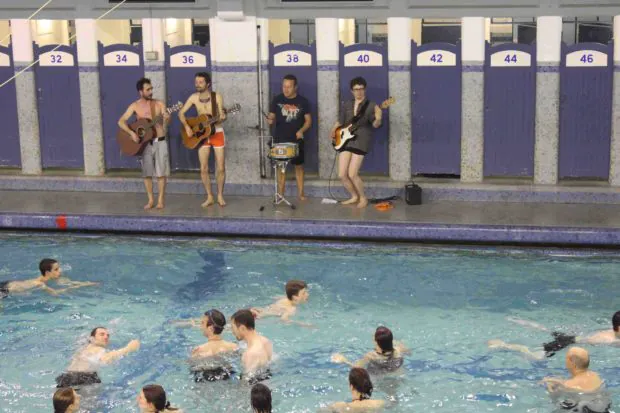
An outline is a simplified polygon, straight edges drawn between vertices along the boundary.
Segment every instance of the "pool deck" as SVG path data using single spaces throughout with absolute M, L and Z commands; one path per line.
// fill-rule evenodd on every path
M 274 208 L 270 197 L 227 195 L 228 207 L 215 206 L 205 209 L 200 207 L 203 196 L 184 193 L 169 193 L 165 210 L 144 211 L 145 194 L 137 192 L 88 192 L 74 190 L 0 190 L 0 229 L 115 232 L 129 232 L 209 236 L 344 239 L 383 241 L 475 243 L 536 244 L 590 247 L 607 246 L 620 247 L 620 204 L 617 191 L 596 190 L 587 197 L 582 190 L 576 191 L 570 203 L 559 200 L 550 203 L 545 197 L 521 199 L 516 195 L 507 202 L 500 202 L 502 195 L 497 195 L 498 200 L 479 202 L 457 199 L 434 199 L 429 189 L 422 205 L 410 206 L 401 201 L 394 201 L 395 208 L 388 211 L 378 211 L 371 205 L 365 209 L 332 204 L 322 204 L 320 196 L 301 202 L 293 198 L 297 207 L 294 211 L 283 205 Z M 555 198 L 564 196 L 556 193 Z

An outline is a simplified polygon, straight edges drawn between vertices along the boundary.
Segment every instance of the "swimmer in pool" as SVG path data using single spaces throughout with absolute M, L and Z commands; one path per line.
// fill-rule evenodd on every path
M 101 383 L 101 381 L 97 373 L 100 366 L 108 364 L 132 352 L 136 351 L 140 348 L 140 344 L 139 340 L 133 340 L 129 342 L 127 346 L 121 349 L 113 351 L 106 351 L 109 341 L 109 334 L 107 329 L 103 327 L 96 327 L 91 331 L 89 339 L 90 343 L 84 348 L 78 351 L 74 356 L 66 372 L 56 378 L 57 387 L 71 387 Z
M 525 354 L 529 358 L 537 360 L 541 360 L 547 357 L 552 357 L 556 352 L 574 344 L 608 345 L 620 347 L 620 310 L 612 316 L 612 328 L 608 330 L 599 331 L 583 337 L 572 335 L 568 335 L 558 332 L 552 332 L 553 341 L 543 344 L 542 350 L 531 350 L 527 347 L 523 345 L 506 343 L 501 340 L 495 339 L 488 342 L 489 349 L 503 349 L 515 351 Z M 519 324 L 549 332 L 547 328 L 539 324 L 517 319 L 508 319 Z
M 567 351 L 566 358 L 566 367 L 571 377 L 568 379 L 564 379 L 552 377 L 547 377 L 542 380 L 542 383 L 545 384 L 549 392 L 557 391 L 559 387 L 570 390 L 586 392 L 594 392 L 600 389 L 603 384 L 603 382 L 599 375 L 589 369 L 590 360 L 588 351 L 579 347 L 572 347 Z
M 53 396 L 53 403 L 54 413 L 75 413 L 79 412 L 80 408 L 80 397 L 73 389 L 69 387 L 70 388 L 61 388 L 56 391 Z
M 286 322 L 293 322 L 289 318 L 296 314 L 297 308 L 300 304 L 307 302 L 309 294 L 306 282 L 299 280 L 291 280 L 286 283 L 285 289 L 286 297 L 280 298 L 276 302 L 265 308 L 255 308 L 249 309 L 256 318 L 263 318 L 273 316 L 279 317 Z M 306 326 L 311 326 L 308 324 L 297 322 L 295 323 Z
M 230 378 L 234 372 L 231 365 L 222 356 L 233 353 L 239 349 L 237 344 L 223 340 L 220 334 L 222 333 L 226 324 L 225 316 L 219 310 L 213 309 L 206 312 L 202 319 L 202 330 L 204 335 L 208 340 L 206 343 L 193 349 L 191 355 L 193 365 L 192 370 L 196 382 L 212 381 L 219 380 L 226 380 Z M 207 366 L 195 366 L 199 363 L 202 364 L 206 362 Z
M 251 392 L 251 403 L 252 409 L 254 413 L 272 413 L 272 394 L 270 389 L 266 386 L 260 383 L 253 385 Z
M 338 402 L 333 404 L 328 407 L 329 411 L 341 412 L 360 411 L 373 411 L 382 409 L 385 405 L 384 400 L 375 400 L 371 399 L 373 387 L 369 374 L 364 368 L 355 367 L 351 369 L 349 376 L 349 383 L 352 396 L 352 402 Z
M 22 281 L 8 281 L 0 282 L 0 298 L 4 298 L 10 294 L 27 292 L 36 289 L 40 289 L 52 295 L 57 295 L 65 292 L 71 289 L 76 289 L 81 287 L 98 285 L 98 283 L 90 282 L 82 282 L 74 281 L 62 276 L 62 271 L 59 264 L 56 260 L 45 258 L 40 262 L 39 267 L 41 275 L 39 277 Z M 46 284 L 52 280 L 56 280 L 59 285 L 66 286 L 62 289 L 55 289 L 51 288 Z
M 171 407 L 171 403 L 167 399 L 166 393 L 162 386 L 155 384 L 151 384 L 143 387 L 138 396 L 137 399 L 138 406 L 141 412 L 146 413 L 159 413 L 170 412 L 183 413 L 179 408 Z
M 250 384 L 268 379 L 272 376 L 268 368 L 272 359 L 273 347 L 271 341 L 257 333 L 255 329 L 255 320 L 253 315 L 250 310 L 244 309 L 236 312 L 231 319 L 232 331 L 237 340 L 247 342 L 247 348 L 242 355 L 242 359 L 243 375 L 246 375 Z
M 345 356 L 339 353 L 332 354 L 331 362 L 347 364 L 353 367 L 363 367 L 368 369 L 372 374 L 392 372 L 398 370 L 402 365 L 404 360 L 403 355 L 411 352 L 402 343 L 394 342 L 392 332 L 387 327 L 381 326 L 376 329 L 374 336 L 374 351 L 369 352 L 361 359 L 352 364 Z

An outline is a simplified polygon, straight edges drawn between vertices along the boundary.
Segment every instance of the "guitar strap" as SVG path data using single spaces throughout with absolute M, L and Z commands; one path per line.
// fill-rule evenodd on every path
M 211 113 L 214 118 L 219 117 L 219 113 L 217 104 L 216 103 L 216 93 L 212 91 L 211 94 Z M 211 130 L 211 136 L 215 134 L 215 130 L 216 128 L 214 123 L 213 126 Z
M 365 112 L 369 105 L 370 102 L 367 98 L 363 105 L 359 108 L 358 112 L 353 117 L 349 123 L 346 124 L 354 124 L 358 122 L 361 118 Z M 353 101 L 353 107 L 355 110 L 355 101 Z
M 155 104 L 153 99 L 149 100 L 151 116 L 151 121 L 154 121 L 156 116 L 155 113 Z M 157 124 L 153 124 L 153 131 L 155 138 L 159 138 L 159 136 L 157 136 L 156 125 Z

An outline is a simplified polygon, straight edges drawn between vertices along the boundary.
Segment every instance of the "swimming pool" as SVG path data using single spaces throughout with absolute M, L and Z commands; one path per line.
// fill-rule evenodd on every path
M 90 411 L 136 412 L 135 396 L 142 385 L 155 382 L 164 385 L 172 402 L 188 412 L 249 412 L 249 388 L 238 381 L 197 384 L 190 379 L 187 356 L 191 348 L 205 341 L 199 330 L 173 327 L 169 320 L 197 316 L 211 308 L 219 308 L 228 317 L 239 308 L 269 304 L 274 296 L 281 295 L 285 281 L 296 277 L 310 283 L 310 301 L 300 309 L 297 319 L 315 324 L 316 330 L 281 323 L 273 319 L 258 320 L 257 330 L 272 340 L 277 357 L 270 382 L 276 412 L 314 412 L 327 403 L 349 399 L 347 366 L 331 364 L 330 355 L 338 350 L 354 360 L 372 347 L 372 333 L 382 323 L 412 349 L 402 376 L 376 379 L 374 396 L 392 400 L 392 412 L 436 411 L 455 412 L 549 412 L 552 406 L 543 388 L 536 383 L 546 375 L 565 375 L 563 354 L 535 364 L 515 354 L 489 351 L 485 342 L 492 337 L 534 346 L 548 340 L 550 336 L 505 321 L 507 315 L 530 319 L 556 329 L 580 332 L 609 328 L 611 314 L 620 308 L 617 280 L 620 255 L 604 252 L 581 252 L 576 256 L 559 251 L 490 248 L 474 249 L 396 246 L 204 240 L 127 237 L 78 237 L 50 234 L 0 235 L 0 279 L 32 277 L 41 258 L 50 256 L 59 260 L 67 276 L 77 280 L 103 281 L 102 287 L 76 290 L 70 297 L 51 297 L 39 292 L 2 299 L 0 318 L 0 412 L 50 411 L 55 376 L 66 368 L 81 339 L 96 325 L 110 326 L 111 349 L 123 346 L 133 337 L 142 340 L 141 350 L 100 371 L 103 383 L 86 404 Z M 602 374 L 617 406 L 620 374 L 618 349 L 591 346 L 592 368 Z M 233 340 L 229 330 L 224 337 Z

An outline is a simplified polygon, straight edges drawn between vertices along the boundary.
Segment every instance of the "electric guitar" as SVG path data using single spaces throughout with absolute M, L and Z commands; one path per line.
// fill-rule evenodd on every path
M 131 130 L 137 134 L 140 140 L 138 143 L 134 142 L 130 134 L 120 128 L 117 135 L 117 141 L 123 154 L 133 156 L 140 155 L 148 143 L 152 140 L 157 137 L 154 128 L 155 125 L 163 119 L 164 115 L 163 113 L 152 119 L 140 119 L 128 126 Z M 180 100 L 177 104 L 165 109 L 166 113 L 170 114 L 182 108 L 183 104 Z
M 220 121 L 220 116 L 215 117 L 204 114 L 197 117 L 186 119 L 187 123 L 191 128 L 193 133 L 192 136 L 188 136 L 184 126 L 181 127 L 181 133 L 183 145 L 189 149 L 194 149 L 200 145 L 205 140 L 210 138 L 214 133 L 214 124 Z M 228 108 L 224 108 L 223 112 L 227 114 L 233 114 L 239 112 L 241 108 L 240 104 L 237 103 Z
M 355 132 L 360 126 L 356 122 L 351 122 L 337 128 L 332 136 L 332 144 L 335 150 L 339 150 L 350 140 L 356 137 Z M 395 103 L 395 98 L 390 97 L 379 105 L 379 106 L 383 111 L 391 105 Z

